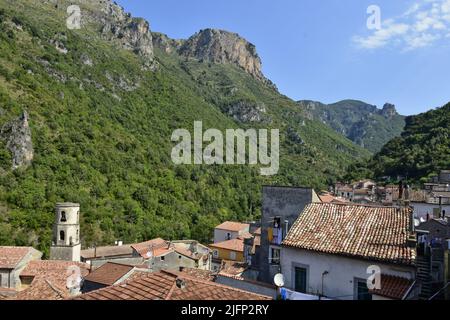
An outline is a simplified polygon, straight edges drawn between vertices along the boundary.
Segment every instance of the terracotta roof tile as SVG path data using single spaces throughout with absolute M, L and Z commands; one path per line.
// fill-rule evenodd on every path
M 284 246 L 297 248 L 333 254 L 352 256 L 372 260 L 411 265 L 415 263 L 416 250 L 407 246 L 412 209 L 399 209 L 391 207 L 377 207 L 353 205 L 345 205 L 314 203 L 307 206 L 292 227 L 283 243 Z
M 381 289 L 377 290 L 372 290 L 371 293 L 393 299 L 399 299 L 397 300 L 403 299 L 406 294 L 412 285 L 414 281 L 403 278 L 394 276 L 386 275 L 381 275 Z
M 34 249 L 30 247 L 13 247 L 1 246 L 0 249 L 0 269 L 13 269 Z
M 132 266 L 121 264 L 110 262 L 108 262 L 95 270 L 85 277 L 85 281 L 88 281 L 105 285 L 112 285 L 116 283 L 120 279 L 130 272 L 134 267 Z
M 121 284 L 105 288 L 75 297 L 74 300 L 100 300 L 104 299 L 111 300 L 269 300 L 270 297 L 259 295 L 222 285 L 206 280 L 201 280 L 197 278 L 168 272 L 148 273 L 150 272 L 137 272 L 131 276 L 129 280 Z M 183 286 L 180 289 L 177 285 L 177 280 L 183 282 Z
M 246 263 L 231 261 L 223 260 L 220 268 L 219 275 L 234 278 L 241 279 L 241 275 L 248 269 L 248 264 Z
M 225 222 L 216 227 L 215 229 L 225 230 L 237 232 L 247 229 L 248 230 L 250 226 L 251 225 L 243 223 L 235 222 L 234 222 L 229 221 Z
M 134 244 L 130 246 L 139 253 L 142 257 L 146 258 L 148 257 L 147 255 L 151 247 L 155 250 L 158 249 L 164 249 L 165 246 L 167 250 L 168 248 L 169 250 L 169 244 L 166 240 L 159 238 L 151 240 L 145 242 Z
M 222 242 L 211 244 L 210 247 L 224 249 L 233 251 L 242 252 L 244 251 L 244 240 L 241 238 L 236 238 L 238 239 L 234 239 Z
M 185 275 L 196 278 L 200 278 L 198 279 L 213 281 L 215 277 L 215 275 L 213 271 L 197 269 L 195 268 L 182 268 L 182 269 L 180 272 L 181 275 Z
M 62 261 L 40 260 L 35 260 L 28 263 L 24 270 L 20 273 L 20 277 L 34 277 L 30 287 L 20 292 L 14 297 L 14 300 L 58 300 L 63 299 L 69 296 L 69 291 L 67 288 L 67 279 L 70 274 L 71 270 L 70 268 L 74 266 L 79 267 L 81 272 L 81 277 L 85 277 L 89 272 L 89 267 L 87 264 L 74 262 Z

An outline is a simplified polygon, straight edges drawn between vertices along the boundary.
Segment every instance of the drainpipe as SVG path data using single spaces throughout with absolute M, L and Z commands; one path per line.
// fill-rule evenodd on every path
M 324 271 L 322 274 L 322 281 L 321 296 L 320 294 L 319 299 L 320 301 L 322 297 L 325 297 L 324 292 L 324 277 L 330 273 L 328 271 Z

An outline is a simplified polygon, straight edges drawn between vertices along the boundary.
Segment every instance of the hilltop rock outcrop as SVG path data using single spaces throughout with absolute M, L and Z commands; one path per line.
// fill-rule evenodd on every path
M 28 113 L 25 111 L 20 117 L 5 124 L 1 129 L 0 134 L 0 138 L 6 141 L 6 148 L 12 153 L 12 166 L 13 170 L 31 165 L 34 156 L 33 143 L 32 145 L 31 132 L 28 120 Z
M 398 113 L 396 109 L 395 105 L 388 103 L 386 103 L 383 107 L 380 113 L 382 113 L 380 114 L 386 118 L 391 118 L 397 115 L 398 115 Z
M 256 51 L 255 46 L 235 33 L 214 29 L 205 29 L 197 33 L 187 40 L 179 49 L 179 54 L 186 57 L 189 57 L 208 62 L 225 64 L 226 63 L 233 64 L 241 68 L 254 77 L 260 80 L 267 81 L 262 72 L 262 65 L 261 60 Z

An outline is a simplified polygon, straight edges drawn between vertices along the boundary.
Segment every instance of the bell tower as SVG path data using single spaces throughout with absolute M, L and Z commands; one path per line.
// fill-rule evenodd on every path
M 50 249 L 50 260 L 56 260 L 79 262 L 81 253 L 80 232 L 79 218 L 80 216 L 80 205 L 73 203 L 57 203 L 55 211 L 55 221 L 53 229 L 52 245 Z

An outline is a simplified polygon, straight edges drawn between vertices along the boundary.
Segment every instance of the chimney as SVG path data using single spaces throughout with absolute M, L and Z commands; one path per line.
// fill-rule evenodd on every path
M 183 279 L 179 278 L 177 278 L 176 281 L 176 286 L 180 289 L 185 289 L 186 285 L 185 281 Z

